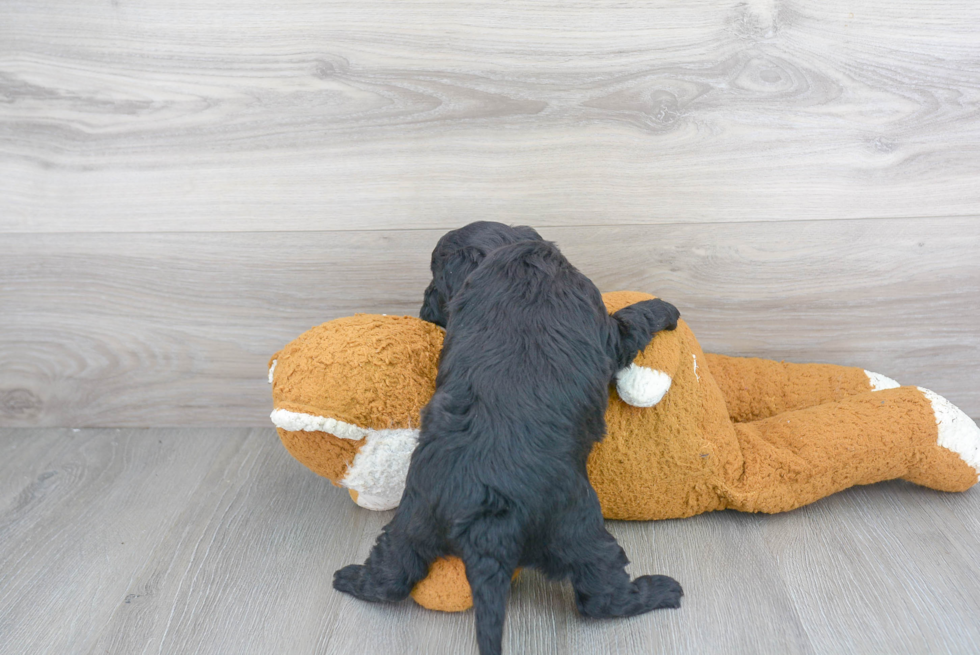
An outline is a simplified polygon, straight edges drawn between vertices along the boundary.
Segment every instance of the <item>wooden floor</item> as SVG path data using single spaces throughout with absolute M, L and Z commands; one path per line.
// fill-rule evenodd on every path
M 272 429 L 181 429 L 2 429 L 0 439 L 0 653 L 257 653 L 475 653 L 472 612 L 449 615 L 424 610 L 412 602 L 373 606 L 339 594 L 329 586 L 333 570 L 362 558 L 389 515 L 357 508 L 345 494 L 289 458 Z M 570 588 L 526 572 L 512 589 L 505 640 L 506 653 L 976 653 L 980 638 L 980 490 L 947 495 L 899 482 L 852 489 L 792 513 L 770 516 L 723 512 L 682 520 L 647 523 L 609 522 L 609 526 L 629 554 L 633 574 L 657 572 L 676 576 L 687 590 L 682 608 L 627 620 L 585 621 L 576 614 Z

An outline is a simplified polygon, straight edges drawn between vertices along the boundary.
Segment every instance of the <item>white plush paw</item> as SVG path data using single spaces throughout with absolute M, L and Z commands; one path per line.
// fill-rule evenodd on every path
M 632 364 L 616 374 L 616 386 L 619 397 L 628 404 L 637 407 L 651 407 L 659 403 L 671 386 L 671 377 L 664 372 L 646 367 Z
M 980 477 L 980 429 L 975 422 L 960 409 L 941 396 L 927 389 L 918 388 L 930 402 L 935 415 L 938 429 L 938 445 L 956 453 L 968 464 L 975 469 Z
M 873 372 L 865 370 L 866 375 L 868 376 L 872 391 L 878 391 L 888 389 L 896 388 L 900 386 L 898 382 L 886 376 Z

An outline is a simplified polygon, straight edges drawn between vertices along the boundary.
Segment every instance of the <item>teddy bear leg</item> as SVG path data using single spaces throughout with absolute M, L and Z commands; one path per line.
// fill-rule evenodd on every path
M 980 473 L 980 429 L 975 422 L 960 409 L 941 396 L 927 389 L 916 388 L 929 403 L 935 418 L 937 436 L 935 442 L 927 442 L 918 449 L 910 465 L 910 470 L 903 478 L 916 484 L 943 491 L 964 491 L 978 481 L 977 477 Z M 959 464 L 959 460 L 968 464 L 972 472 Z
M 799 364 L 754 358 L 733 357 L 707 353 L 704 358 L 724 397 L 731 419 L 736 422 L 746 422 L 772 417 L 787 411 L 802 409 L 840 400 L 857 394 L 897 387 L 898 383 L 882 375 L 858 368 L 825 364 Z
M 432 562 L 426 577 L 415 585 L 411 593 L 413 600 L 426 609 L 447 612 L 465 611 L 473 606 L 473 601 L 463 562 L 460 558 L 452 556 L 438 558 Z M 518 580 L 521 568 L 514 570 L 512 581 Z
M 744 511 L 777 512 L 793 509 L 851 486 L 899 478 L 944 491 L 964 491 L 977 482 L 980 471 L 980 430 L 970 419 L 947 403 L 933 402 L 924 391 L 914 387 L 898 388 L 856 395 L 841 401 L 784 413 L 768 419 L 734 425 L 744 460 L 743 466 L 731 474 L 721 492 L 727 507 Z
M 427 609 L 448 612 L 464 611 L 473 606 L 472 596 L 466 576 L 464 564 L 458 557 L 450 556 L 435 559 L 430 566 L 426 577 L 417 583 L 411 592 L 411 596 L 415 602 Z

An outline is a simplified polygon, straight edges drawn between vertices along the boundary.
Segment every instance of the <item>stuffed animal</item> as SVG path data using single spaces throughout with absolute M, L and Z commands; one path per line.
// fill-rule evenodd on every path
M 976 483 L 980 474 L 980 429 L 966 414 L 933 392 L 915 387 L 902 387 L 889 378 L 857 368 L 817 364 L 797 364 L 705 354 L 683 319 L 674 331 L 658 333 L 633 364 L 618 375 L 606 415 L 607 435 L 592 451 L 587 468 L 606 518 L 636 520 L 679 518 L 720 509 L 773 513 L 791 510 L 848 487 L 899 478 L 942 491 L 964 491 Z M 269 379 L 273 386 L 273 421 L 287 450 L 310 469 L 348 490 L 357 505 L 375 510 L 393 509 L 398 503 L 418 433 L 420 411 L 433 393 L 444 330 L 414 317 L 361 315 L 331 321 L 304 333 L 271 358 Z M 412 593 L 415 600 L 427 608 L 451 611 L 466 609 L 471 603 L 462 563 L 451 558 L 437 561 Z M 632 292 L 604 294 L 610 312 L 653 296 Z

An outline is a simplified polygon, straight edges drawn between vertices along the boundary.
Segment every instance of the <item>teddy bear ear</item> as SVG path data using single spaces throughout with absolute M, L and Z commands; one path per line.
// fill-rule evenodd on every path
M 888 377 L 881 374 L 866 370 L 865 371 L 872 391 L 878 391 L 895 388 L 897 388 L 901 385 L 896 381 Z
M 444 331 L 438 327 L 414 317 L 361 314 L 334 320 L 306 331 L 272 357 L 269 364 L 274 409 L 270 416 L 286 449 L 298 460 L 313 471 L 350 490 L 357 505 L 376 510 L 394 509 L 400 500 L 412 451 L 417 443 L 421 410 L 433 393 Z
M 274 371 L 278 361 L 278 359 L 282 351 L 278 351 L 271 356 L 267 366 L 268 370 L 268 383 L 271 384 L 273 383 L 274 375 Z

